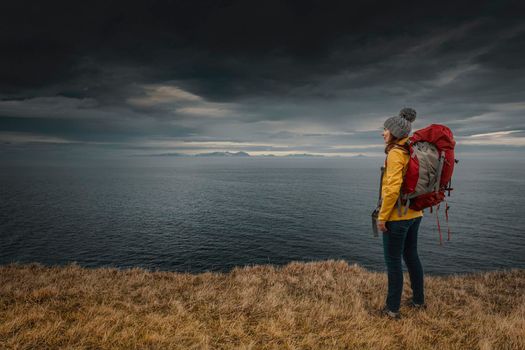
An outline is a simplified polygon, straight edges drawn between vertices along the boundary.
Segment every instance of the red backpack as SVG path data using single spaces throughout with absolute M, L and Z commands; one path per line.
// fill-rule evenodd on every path
M 442 200 L 446 203 L 445 215 L 448 227 L 448 211 L 450 207 L 444 198 L 447 191 L 449 197 L 452 190 L 451 182 L 454 166 L 458 161 L 454 157 L 455 140 L 451 131 L 446 125 L 432 124 L 427 127 L 416 131 L 404 145 L 397 147 L 402 147 L 409 152 L 410 158 L 404 178 L 398 203 L 398 210 L 401 216 L 401 204 L 409 203 L 408 207 L 414 210 L 422 210 L 430 207 L 431 213 L 436 205 L 436 212 L 437 224 L 440 237 L 440 244 L 442 244 L 442 236 L 439 221 L 437 214 Z M 450 228 L 448 228 L 448 240 L 450 240 Z

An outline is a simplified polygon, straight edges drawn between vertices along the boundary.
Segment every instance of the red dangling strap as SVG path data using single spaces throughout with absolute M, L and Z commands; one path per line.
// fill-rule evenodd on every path
M 440 245 L 442 245 L 442 233 L 440 227 L 439 219 L 438 215 L 438 211 L 440 206 L 439 203 L 436 209 L 436 216 L 437 224 L 440 240 Z
M 451 233 L 448 221 L 448 211 L 450 208 L 447 201 L 445 200 L 446 205 L 445 214 L 447 226 L 448 234 L 448 239 L 446 240 L 450 241 Z

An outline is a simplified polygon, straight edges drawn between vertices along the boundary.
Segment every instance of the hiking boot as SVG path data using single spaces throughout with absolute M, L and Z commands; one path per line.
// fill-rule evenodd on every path
M 401 317 L 399 312 L 394 312 L 390 310 L 386 307 L 384 307 L 381 311 L 381 315 L 389 318 L 395 320 L 399 320 Z
M 411 301 L 413 300 L 409 301 L 408 306 L 412 308 L 422 310 L 427 308 L 426 304 L 419 304 L 414 302 L 415 301 Z

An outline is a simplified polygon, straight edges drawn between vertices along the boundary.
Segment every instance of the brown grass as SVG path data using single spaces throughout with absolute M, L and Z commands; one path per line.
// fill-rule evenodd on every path
M 39 264 L 21 265 L 13 264 L 0 266 L 0 347 L 12 349 L 44 349 L 48 348 L 95 349 L 332 349 L 525 349 L 525 269 L 440 277 L 425 277 L 428 309 L 419 311 L 402 306 L 402 320 L 397 322 L 379 316 L 377 310 L 383 306 L 386 289 L 385 273 L 374 273 L 341 260 L 308 263 L 293 262 L 285 266 L 264 265 L 236 268 L 228 273 L 200 273 L 152 272 L 138 268 L 122 270 L 108 268 L 86 269 L 74 264 L 63 267 L 45 267 Z M 404 299 L 409 298 L 410 288 L 406 283 Z

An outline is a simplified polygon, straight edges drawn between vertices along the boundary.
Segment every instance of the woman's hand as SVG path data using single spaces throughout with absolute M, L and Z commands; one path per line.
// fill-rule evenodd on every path
M 377 224 L 378 231 L 379 230 L 383 232 L 386 232 L 387 230 L 386 226 L 386 222 L 384 221 L 378 221 Z

